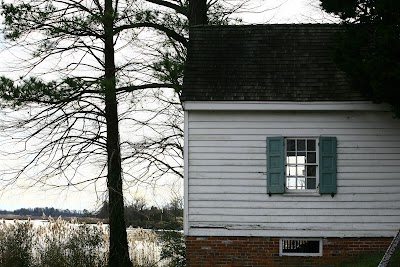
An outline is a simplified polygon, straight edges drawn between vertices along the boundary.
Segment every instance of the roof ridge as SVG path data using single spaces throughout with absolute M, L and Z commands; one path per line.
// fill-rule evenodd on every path
M 190 27 L 193 28 L 228 28 L 249 27 L 269 27 L 280 26 L 287 27 L 292 26 L 290 27 L 307 26 L 331 26 L 335 27 L 339 26 L 343 26 L 345 24 L 331 23 L 274 23 L 270 24 L 239 24 L 219 25 L 195 25 Z

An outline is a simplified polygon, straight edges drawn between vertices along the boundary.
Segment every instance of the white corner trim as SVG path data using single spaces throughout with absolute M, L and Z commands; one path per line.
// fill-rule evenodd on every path
M 189 196 L 188 198 L 189 187 L 188 176 L 189 172 L 188 168 L 189 168 L 188 146 L 189 142 L 188 138 L 189 132 L 189 118 L 188 111 L 184 111 L 184 155 L 183 153 L 184 159 L 184 222 L 183 226 L 185 235 L 188 235 L 189 223 L 188 224 L 189 204 Z
M 262 102 L 256 101 L 187 101 L 182 103 L 185 110 L 221 111 L 226 110 L 231 110 L 254 111 L 258 110 L 273 111 L 316 111 L 314 110 L 323 111 L 335 111 L 339 110 L 346 111 L 390 111 L 390 106 L 387 104 L 378 104 L 368 101 L 350 101 L 332 102 L 328 101 L 322 102 L 295 102 L 273 101 L 266 101 Z

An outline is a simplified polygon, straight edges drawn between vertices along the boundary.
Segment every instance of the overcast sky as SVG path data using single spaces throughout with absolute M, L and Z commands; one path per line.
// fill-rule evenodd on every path
M 245 24 L 262 24 L 269 23 L 267 24 L 278 23 L 326 23 L 333 22 L 332 18 L 321 10 L 319 6 L 319 0 L 251 0 L 245 13 L 237 14 L 242 17 Z
M 50 207 L 81 210 L 85 209 L 92 210 L 104 199 L 104 195 L 99 189 L 97 192 L 93 186 L 78 190 L 71 188 L 64 188 L 56 190 L 45 190 L 41 187 L 26 189 L 22 189 L 20 186 L 16 185 L 0 192 L 0 209 L 14 210 L 19 208 Z M 245 24 L 281 23 L 319 23 L 333 21 L 319 9 L 317 0 L 252 0 L 247 10 L 236 15 L 242 18 Z M 158 188 L 155 190 L 151 188 L 133 188 L 124 193 L 127 200 L 131 200 L 136 196 L 143 196 L 151 204 L 158 205 L 162 205 L 170 199 L 170 190 L 179 191 L 182 187 L 183 183 L 171 183 L 163 188 Z M 4 67 L 7 60 L 12 60 L 12 56 L 4 51 L 0 54 L 2 58 L 2 64 L 0 67 L 0 75 L 15 76 L 7 72 L 7 68 Z M 3 166 L 5 163 L 5 158 L 0 156 Z M 0 150 L 7 150 L 8 148 L 1 147 Z M 0 49 L 3 47 L 0 42 Z

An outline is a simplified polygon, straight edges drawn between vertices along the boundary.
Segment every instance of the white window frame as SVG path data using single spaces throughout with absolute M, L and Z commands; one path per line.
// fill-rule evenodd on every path
M 320 165 L 319 158 L 319 137 L 315 136 L 285 136 L 284 139 L 284 154 L 285 152 L 284 158 L 285 162 L 284 175 L 285 185 L 284 190 L 285 188 L 285 193 L 293 194 L 310 193 L 310 194 L 314 193 L 318 193 L 319 185 L 319 169 Z M 287 163 L 288 165 L 287 158 L 287 139 L 300 139 L 311 140 L 315 140 L 316 144 L 316 188 L 314 189 L 288 189 L 287 186 Z M 297 152 L 297 147 L 296 150 Z
M 323 239 L 321 238 L 280 238 L 279 241 L 279 256 L 306 256 L 304 257 L 311 256 L 322 256 L 323 254 Z M 314 241 L 318 241 L 319 243 L 319 252 L 317 253 L 291 253 L 283 252 L 283 241 L 285 240 L 295 240 Z

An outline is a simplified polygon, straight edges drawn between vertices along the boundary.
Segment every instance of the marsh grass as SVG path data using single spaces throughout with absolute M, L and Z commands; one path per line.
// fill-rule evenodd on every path
M 48 222 L 41 225 L 34 225 L 30 220 L 26 221 L 15 221 L 11 223 L 4 221 L 0 222 L 0 267 L 68 267 L 72 266 L 77 267 L 102 267 L 107 265 L 109 241 L 109 235 L 108 228 L 100 223 L 96 225 L 80 224 L 75 221 L 69 222 L 65 221 L 60 218 L 56 220 L 50 218 Z M 154 231 L 139 229 L 127 229 L 128 237 L 130 257 L 135 267 L 143 267 L 164 266 L 163 261 L 160 260 L 160 242 L 157 235 Z

